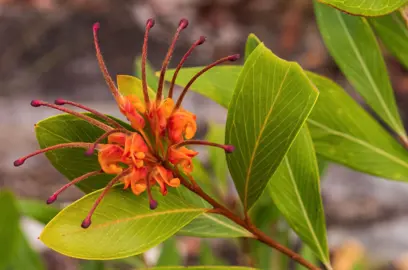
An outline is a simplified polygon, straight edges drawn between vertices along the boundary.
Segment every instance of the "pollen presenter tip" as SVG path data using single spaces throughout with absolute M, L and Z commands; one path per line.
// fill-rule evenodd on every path
M 155 20 L 151 18 L 146 21 L 146 26 L 150 27 L 151 29 L 155 24 Z
M 224 150 L 225 148 L 225 152 L 230 153 L 231 153 L 235 150 L 235 146 L 231 145 L 225 145 Z
M 15 168 L 16 167 L 20 166 L 24 163 L 25 159 L 18 159 L 16 160 L 15 160 L 13 164 L 14 164 Z
M 151 200 L 149 204 L 151 210 L 153 210 L 157 208 L 158 204 L 159 203 L 155 200 Z
M 93 154 L 95 149 L 93 148 L 94 147 L 90 148 L 84 153 L 86 157 L 87 156 L 92 156 Z
M 202 44 L 206 41 L 206 37 L 204 36 L 200 36 L 199 40 L 197 44 L 197 45 L 201 45 Z
M 100 24 L 101 23 L 97 22 L 93 24 L 93 30 L 95 31 L 100 29 Z
M 87 229 L 91 224 L 91 220 L 87 218 L 86 219 L 85 218 L 81 224 L 81 226 L 83 229 Z
M 51 204 L 55 202 L 57 198 L 57 196 L 55 195 L 53 195 L 49 197 L 46 202 L 47 204 Z
M 32 100 L 30 104 L 31 104 L 32 107 L 38 107 L 42 105 L 42 102 L 39 100 Z
M 183 19 L 180 20 L 179 27 L 182 27 L 180 28 L 185 29 L 188 25 L 189 24 L 188 20 L 183 18 Z

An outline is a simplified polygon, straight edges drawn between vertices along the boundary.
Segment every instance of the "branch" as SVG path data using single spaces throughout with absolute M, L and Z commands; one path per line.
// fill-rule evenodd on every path
M 210 212 L 215 213 L 222 215 L 231 220 L 237 224 L 253 234 L 255 239 L 279 251 L 294 260 L 308 269 L 313 270 L 319 270 L 321 269 L 309 262 L 297 253 L 287 248 L 274 240 L 267 235 L 250 222 L 249 218 L 245 218 L 245 220 L 241 218 L 219 203 L 203 191 L 195 182 L 191 183 L 182 175 L 179 171 L 168 164 L 164 164 L 168 169 L 172 170 L 175 175 L 180 179 L 182 185 L 202 198 L 214 207 Z

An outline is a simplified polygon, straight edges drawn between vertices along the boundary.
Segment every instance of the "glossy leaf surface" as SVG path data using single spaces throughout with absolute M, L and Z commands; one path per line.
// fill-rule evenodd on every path
M 46 205 L 45 202 L 41 201 L 31 200 L 18 200 L 18 204 L 20 211 L 21 214 L 25 216 L 29 217 L 40 222 L 44 224 L 48 223 L 54 216 L 58 214 L 59 210 L 59 209 L 56 208 L 49 205 Z
M 387 14 L 392 12 L 398 9 L 408 2 L 405 0 L 375 0 L 371 1 L 357 0 L 318 0 L 321 2 L 330 5 L 347 13 L 350 13 L 355 15 L 370 16 L 379 16 Z
M 207 213 L 203 213 L 203 214 L 194 219 L 193 221 L 179 231 L 179 235 L 180 234 L 199 237 L 218 238 L 225 238 L 248 237 L 253 237 L 251 233 L 236 224 L 232 221 L 222 216 L 217 214 Z M 203 208 L 211 208 L 209 204 L 201 198 L 196 195 L 188 190 L 184 187 L 180 187 L 175 190 L 184 200 L 194 204 L 195 206 Z
M 211 99 L 225 107 L 228 107 L 231 98 L 231 94 L 234 90 L 236 81 L 241 69 L 239 66 L 228 65 L 224 65 L 211 69 L 197 79 L 192 85 L 190 89 L 207 97 Z M 203 69 L 203 67 L 194 67 L 190 68 L 183 68 L 178 75 L 175 83 L 180 85 L 185 86 L 196 73 Z M 165 78 L 167 81 L 171 81 L 173 75 L 175 70 L 167 70 Z
M 320 192 L 319 172 L 316 159 L 312 140 L 306 126 L 304 126 L 277 170 L 270 180 L 268 186 L 268 190 L 275 204 L 287 221 L 290 226 L 304 242 L 308 244 L 321 261 L 327 266 L 330 266 L 324 212 Z
M 163 242 L 161 250 L 160 255 L 156 264 L 156 266 L 176 266 L 182 264 L 182 257 L 181 257 L 177 247 L 177 241 L 175 237 L 172 237 Z
M 248 58 L 238 79 L 232 100 L 229 106 L 226 130 L 226 143 L 235 145 L 235 151 L 227 156 L 228 165 L 245 210 L 249 210 L 262 193 L 269 180 L 279 165 L 313 107 L 319 93 L 310 82 L 301 67 L 295 63 L 285 61 L 274 55 L 271 51 L 261 44 L 255 50 Z
M 366 112 L 338 85 L 326 78 L 309 72 L 308 76 L 320 91 L 319 99 L 315 107 L 308 120 L 308 124 L 315 146 L 316 152 L 327 159 L 355 169 L 364 172 L 381 177 L 402 181 L 408 181 L 408 152 L 377 122 Z
M 93 142 L 104 133 L 104 131 L 74 116 L 66 114 L 60 114 L 38 122 L 35 127 L 36 136 L 41 148 L 45 148 L 51 146 L 62 143 L 77 142 Z M 97 159 L 97 155 L 85 156 L 85 149 L 58 149 L 45 154 L 55 168 L 62 174 L 70 180 L 72 180 L 88 172 L 93 171 L 100 170 L 100 166 Z M 91 177 L 77 184 L 80 189 L 87 193 L 102 188 L 112 179 L 112 175 L 103 174 Z
M 373 27 L 375 31 L 388 51 L 392 54 L 408 69 L 408 29 L 406 24 L 402 16 L 398 11 L 393 13 L 385 16 L 373 18 L 368 19 L 370 23 Z
M 142 101 L 144 101 L 142 82 L 139 78 L 133 76 L 127 75 L 118 75 L 117 78 L 118 89 L 121 94 L 125 96 L 134 95 L 135 95 Z M 155 96 L 155 91 L 148 87 L 148 89 L 149 97 L 153 99 Z
M 330 161 L 336 162 L 362 172 L 393 180 L 408 181 L 408 153 L 388 132 L 338 85 L 333 82 L 329 79 L 311 72 L 307 72 L 308 77 L 316 85 L 320 93 L 319 98 L 308 120 L 308 126 L 315 144 L 317 154 Z M 225 100 L 223 103 L 228 104 L 232 96 L 232 91 L 229 91 L 229 100 Z M 237 65 L 237 75 L 242 67 Z M 182 69 L 180 76 L 184 75 Z M 206 75 L 202 75 L 204 80 Z
M 3 269 L 8 266 L 9 263 L 11 263 L 12 257 L 18 244 L 19 240 L 20 229 L 19 220 L 19 215 L 18 208 L 16 204 L 15 199 L 12 193 L 8 191 L 1 191 L 0 194 L 0 244 L 0 269 Z
M 15 270 L 45 270 L 45 266 L 39 253 L 32 249 L 23 232 L 19 231 L 15 248 L 14 249 L 14 253 L 10 256 L 11 262 L 6 269 Z
M 327 48 L 339 67 L 353 86 L 378 115 L 401 137 L 407 140 L 405 131 L 398 112 L 393 91 L 382 55 L 375 36 L 371 28 L 366 19 L 360 17 L 348 15 L 326 5 L 315 2 L 315 11 L 320 31 Z
M 142 253 L 167 239 L 196 217 L 203 213 L 206 209 L 191 206 L 178 197 L 170 193 L 166 196 L 162 196 L 158 191 L 153 190 L 153 194 L 159 205 L 154 211 L 150 210 L 146 194 L 138 196 L 120 187 L 116 187 L 110 191 L 102 201 L 93 216 L 91 226 L 86 229 L 81 228 L 81 223 L 101 191 L 97 191 L 87 195 L 62 210 L 45 228 L 39 239 L 47 245 L 47 246 L 65 255 L 76 258 L 105 260 L 123 258 Z

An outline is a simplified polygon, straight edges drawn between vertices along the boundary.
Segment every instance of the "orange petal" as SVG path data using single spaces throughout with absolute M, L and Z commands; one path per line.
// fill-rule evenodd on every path
M 98 160 L 101 167 L 104 172 L 108 174 L 116 174 L 120 173 L 124 170 L 123 169 L 118 163 L 122 161 L 123 149 L 117 145 L 106 145 L 99 151 L 98 156 Z
M 197 129 L 196 120 L 196 116 L 193 114 L 183 109 L 179 109 L 170 116 L 168 123 L 169 138 L 175 143 L 179 142 L 183 140 L 183 134 L 187 139 L 191 139 L 195 134 Z
M 178 187 L 180 184 L 180 179 L 178 178 L 172 178 L 168 183 L 169 186 L 174 187 Z
M 126 138 L 126 134 L 124 133 L 114 133 L 108 136 L 108 143 L 110 144 L 115 143 L 124 146 L 125 144 Z
M 146 190 L 147 186 L 145 183 L 137 183 L 132 181 L 131 188 L 132 192 L 136 195 L 139 195 Z

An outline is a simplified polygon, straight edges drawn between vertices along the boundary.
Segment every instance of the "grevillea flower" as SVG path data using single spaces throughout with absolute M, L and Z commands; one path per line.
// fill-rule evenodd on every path
M 169 88 L 168 98 L 163 98 L 164 76 L 177 40 L 182 30 L 188 26 L 188 22 L 185 18 L 181 20 L 162 65 L 160 73 L 157 93 L 154 101 L 149 98 L 146 76 L 146 63 L 149 31 L 154 25 L 154 19 L 148 19 L 146 25 L 142 54 L 142 87 L 143 101 L 135 95 L 124 95 L 119 91 L 107 70 L 99 46 L 98 37 L 99 23 L 94 24 L 93 33 L 97 59 L 104 78 L 118 105 L 120 111 L 129 121 L 135 131 L 129 131 L 107 116 L 83 105 L 70 101 L 58 99 L 52 104 L 38 100 L 34 100 L 30 103 L 33 107 L 46 106 L 75 116 L 105 131 L 94 143 L 79 142 L 60 144 L 39 150 L 16 160 L 13 165 L 20 166 L 29 158 L 36 155 L 57 149 L 66 148 L 86 148 L 85 155 L 92 155 L 97 150 L 100 170 L 90 172 L 75 179 L 58 190 L 47 200 L 48 204 L 53 203 L 61 192 L 73 185 L 92 176 L 104 173 L 116 175 L 107 185 L 94 204 L 81 226 L 85 228 L 90 227 L 92 215 L 100 202 L 112 186 L 119 182 L 124 183 L 124 190 L 129 188 L 136 196 L 146 191 L 151 209 L 157 208 L 157 203 L 152 196 L 151 189 L 153 185 L 158 185 L 162 194 L 166 196 L 168 187 L 178 187 L 181 181 L 173 175 L 173 171 L 165 168 L 166 161 L 173 164 L 177 170 L 189 176 L 193 170 L 192 158 L 199 153 L 187 148 L 187 146 L 196 144 L 220 147 L 229 153 L 233 151 L 234 147 L 230 145 L 223 145 L 197 140 L 191 140 L 197 131 L 196 116 L 192 113 L 182 108 L 181 104 L 185 95 L 190 87 L 199 76 L 213 67 L 224 62 L 237 60 L 240 55 L 233 55 L 225 57 L 205 67 L 193 77 L 183 90 L 177 100 L 173 101 L 173 91 L 177 75 L 185 62 L 196 47 L 204 43 L 205 38 L 201 37 L 195 42 L 182 58 L 176 69 Z M 67 108 L 62 105 L 70 105 L 92 113 L 106 122 L 101 122 L 95 119 Z

